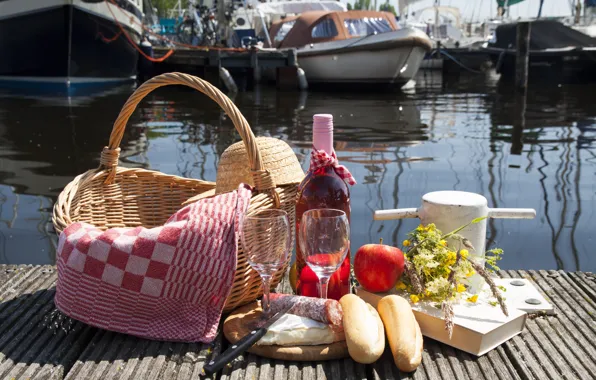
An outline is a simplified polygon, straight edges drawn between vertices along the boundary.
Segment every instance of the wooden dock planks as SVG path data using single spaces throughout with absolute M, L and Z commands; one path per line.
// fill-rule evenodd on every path
M 68 334 L 63 329 L 53 303 L 56 276 L 54 267 L 48 266 L 33 267 L 29 266 L 0 266 L 0 378 L 62 379 L 90 340 L 92 328 L 79 323 L 69 326 Z
M 97 329 L 65 317 L 55 309 L 54 302 L 56 275 L 54 266 L 14 266 L 0 265 L 0 379 L 181 379 L 197 379 L 205 361 L 220 352 L 221 341 L 219 337 L 211 344 L 157 342 Z
M 315 363 L 286 362 L 263 358 L 250 354 L 244 355 L 223 370 L 217 377 L 230 380 L 343 379 L 347 380 L 376 379 L 563 379 L 596 379 L 596 276 L 591 273 L 552 271 L 500 271 L 501 277 L 524 277 L 532 280 L 556 307 L 557 316 L 531 316 L 523 332 L 498 348 L 479 358 L 426 338 L 422 366 L 414 373 L 401 373 L 394 365 L 389 348 L 377 363 L 365 366 L 346 359 Z M 197 379 L 204 363 L 227 346 L 220 336 L 210 345 L 151 341 L 93 328 L 65 317 L 55 310 L 53 299 L 55 291 L 56 274 L 53 266 L 16 266 L 0 265 L 0 379 Z M 290 292 L 287 277 L 277 289 L 281 292 Z

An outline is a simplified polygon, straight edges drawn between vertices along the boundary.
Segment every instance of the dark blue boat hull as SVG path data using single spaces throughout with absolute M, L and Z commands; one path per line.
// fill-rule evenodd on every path
M 114 21 L 72 6 L 67 5 L 0 20 L 0 47 L 3 57 L 0 61 L 0 87 L 41 86 L 58 87 L 100 86 L 134 80 L 137 70 L 138 53 L 134 46 L 128 41 L 118 25 Z M 137 44 L 140 37 L 138 33 L 127 27 L 126 32 Z M 120 11 L 113 6 L 115 12 Z

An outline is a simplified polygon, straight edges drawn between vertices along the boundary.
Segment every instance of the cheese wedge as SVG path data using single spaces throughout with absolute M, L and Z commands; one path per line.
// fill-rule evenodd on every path
M 330 328 L 329 325 L 307 318 L 291 314 L 285 314 L 277 321 L 270 326 L 265 336 L 258 341 L 256 345 L 270 345 L 289 346 L 329 344 L 337 341 L 346 340 L 343 331 L 337 332 Z

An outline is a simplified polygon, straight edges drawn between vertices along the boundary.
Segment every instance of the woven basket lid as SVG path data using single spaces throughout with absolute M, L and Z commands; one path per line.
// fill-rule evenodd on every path
M 281 140 L 276 138 L 266 137 L 257 137 L 256 140 L 262 159 L 265 169 L 269 171 L 274 182 L 277 186 L 300 183 L 304 177 L 304 173 L 296 155 L 288 144 Z M 244 143 L 240 141 L 228 147 L 223 153 L 220 160 L 217 171 L 216 186 L 216 194 L 232 191 L 237 189 L 240 183 L 246 183 L 254 186 L 248 159 L 245 148 Z

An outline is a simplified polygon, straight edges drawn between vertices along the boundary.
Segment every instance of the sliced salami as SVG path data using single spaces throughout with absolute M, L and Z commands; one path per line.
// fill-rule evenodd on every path
M 270 307 L 273 314 L 286 309 L 291 306 L 292 308 L 289 313 L 301 316 L 335 326 L 339 327 L 343 326 L 343 312 L 340 304 L 337 300 L 282 294 L 271 293 L 270 296 Z

